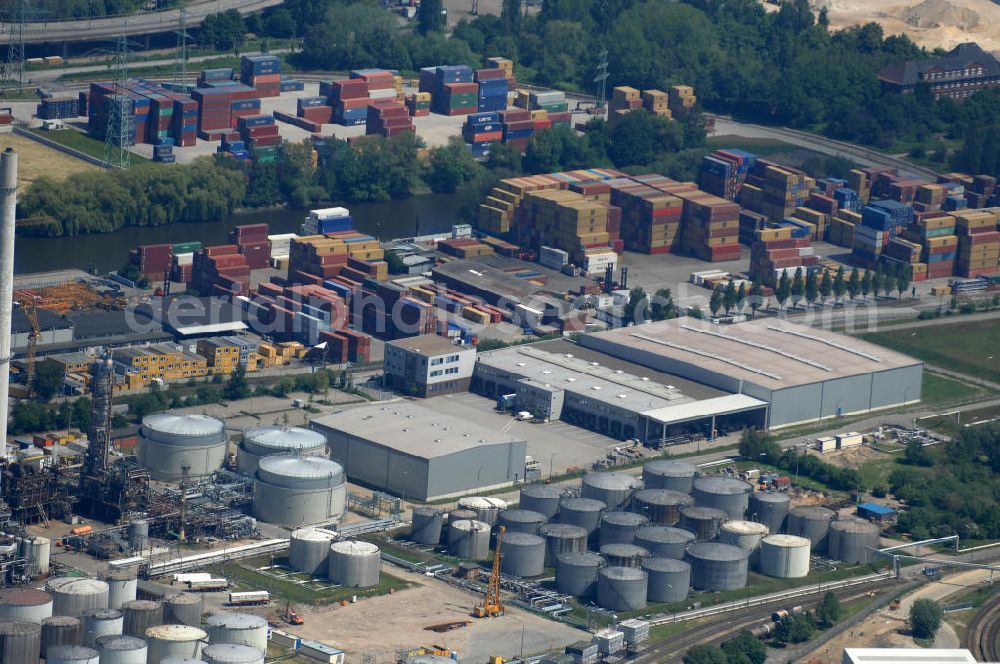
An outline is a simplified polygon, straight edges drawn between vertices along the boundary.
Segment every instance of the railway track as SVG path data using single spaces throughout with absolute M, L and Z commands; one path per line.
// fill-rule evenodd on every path
M 970 623 L 965 643 L 977 661 L 998 661 L 998 651 L 997 644 L 1000 637 L 1000 594 L 991 598 L 981 606 Z

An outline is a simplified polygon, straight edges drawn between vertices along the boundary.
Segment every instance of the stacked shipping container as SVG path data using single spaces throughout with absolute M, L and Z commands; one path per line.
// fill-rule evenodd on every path
M 450 116 L 474 113 L 478 112 L 479 96 L 479 86 L 475 83 L 473 69 L 464 65 L 450 66 L 426 67 L 421 69 L 419 81 L 419 91 L 431 93 L 431 110 L 436 113 Z
M 277 56 L 266 54 L 242 56 L 240 64 L 240 82 L 255 89 L 258 97 L 279 97 L 281 84 L 281 61 Z
M 371 103 L 367 109 L 366 134 L 383 136 L 389 138 L 406 133 L 415 133 L 415 129 L 406 108 L 401 104 L 393 100 L 384 100 Z

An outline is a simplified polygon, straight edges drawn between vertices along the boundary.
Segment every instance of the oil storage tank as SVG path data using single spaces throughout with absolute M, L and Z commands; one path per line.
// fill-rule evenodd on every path
M 550 521 L 555 519 L 559 511 L 559 503 L 564 492 L 559 488 L 551 485 L 541 484 L 523 486 L 520 490 L 519 508 L 537 512 L 543 514 Z
M 178 414 L 169 412 L 150 415 L 143 418 L 137 451 L 138 462 L 148 470 L 151 478 L 161 481 L 179 481 L 182 477 L 182 467 L 186 462 L 189 466 L 188 475 L 191 479 L 206 477 L 221 467 L 227 451 L 227 440 L 222 421 L 212 417 L 196 414 Z
M 546 518 L 543 514 L 529 510 L 515 509 L 510 509 L 501 511 L 497 520 L 497 524 L 504 527 L 509 532 L 521 532 L 531 534 L 537 534 L 541 525 L 546 524 Z
M 466 509 L 475 512 L 475 519 L 485 522 L 492 526 L 497 524 L 498 514 L 507 508 L 507 502 L 498 498 L 479 496 L 468 496 L 459 499 L 457 506 L 460 509 Z
M 124 620 L 123 634 L 140 638 L 145 635 L 147 628 L 163 624 L 164 613 L 161 603 L 148 600 L 134 600 L 123 604 Z
M 143 639 L 127 636 L 108 636 L 98 639 L 97 648 L 100 654 L 100 664 L 147 664 L 147 654 L 150 662 L 157 661 L 162 661 L 165 657 L 153 659 L 148 650 L 147 642 Z
M 194 626 L 200 626 L 202 621 L 202 596 L 196 593 L 184 592 L 177 592 L 166 595 L 162 601 L 164 624 L 176 624 Z
M 539 535 L 545 539 L 546 545 L 545 564 L 553 568 L 559 555 L 565 553 L 587 551 L 587 533 L 584 528 L 570 524 L 554 523 L 541 525 Z
M 414 507 L 412 513 L 411 540 L 419 544 L 436 546 L 440 543 L 442 534 L 443 520 L 442 511 L 432 507 Z
M 105 579 L 109 589 L 108 602 L 108 608 L 117 609 L 121 609 L 124 603 L 136 599 L 138 582 L 135 570 L 131 569 L 124 569 L 110 571 Z
M 756 562 L 761 541 L 768 533 L 767 527 L 760 523 L 742 520 L 736 520 L 723 523 L 719 531 L 718 542 L 738 546 L 746 551 L 751 565 Z
M 850 518 L 835 520 L 830 524 L 828 546 L 828 554 L 830 558 L 853 564 L 870 562 L 875 557 L 872 550 L 879 548 L 880 538 L 880 529 L 877 525 L 861 519 Z
M 832 510 L 820 506 L 806 505 L 791 509 L 787 518 L 787 533 L 803 537 L 810 540 L 813 553 L 826 553 L 830 524 L 836 515 Z
M 521 577 L 532 577 L 539 576 L 543 573 L 544 567 L 546 543 L 545 539 L 539 536 L 520 532 L 510 532 L 503 535 L 501 565 L 501 569 L 506 573 Z
M 52 646 L 69 645 L 77 646 L 82 644 L 82 622 L 79 618 L 67 616 L 52 616 L 41 621 L 41 655 L 45 658 L 47 648 Z
M 307 429 L 298 427 L 265 426 L 248 429 L 244 432 L 237 454 L 237 471 L 245 475 L 254 476 L 261 458 L 274 455 L 290 455 L 320 457 L 328 457 L 327 439 L 321 433 Z
M 680 508 L 694 504 L 694 498 L 687 494 L 665 489 L 645 489 L 637 491 L 633 496 L 631 511 L 641 514 L 647 517 L 651 524 L 665 526 L 672 526 L 678 523 L 680 519 Z
M 641 566 L 641 561 L 651 555 L 648 550 L 634 544 L 612 543 L 600 547 L 600 553 L 604 558 L 608 567 L 633 567 L 637 568 Z
M 609 510 L 614 510 L 625 507 L 635 490 L 641 487 L 641 479 L 628 474 L 619 472 L 591 472 L 583 476 L 581 497 L 595 499 L 604 502 Z
M 787 493 L 777 492 L 766 492 L 758 491 L 751 496 L 748 509 L 748 519 L 766 525 L 770 533 L 778 533 L 783 531 L 785 527 L 785 522 L 790 509 L 790 499 Z
M 588 536 L 591 540 L 595 540 L 600 524 L 602 514 L 606 511 L 607 506 L 602 500 L 575 497 L 573 498 L 565 498 L 560 502 L 559 521 L 563 523 L 575 525 L 582 527 L 588 532 Z
M 781 534 L 774 534 L 766 537 L 761 541 L 758 563 L 759 571 L 766 575 L 778 578 L 802 578 L 808 574 L 810 567 L 810 539 L 793 535 Z
M 687 597 L 691 583 L 691 567 L 688 562 L 672 558 L 647 558 L 642 561 L 641 569 L 645 571 L 648 577 L 647 592 L 647 601 L 660 602 L 681 602 Z
M 490 525 L 476 520 L 463 520 L 453 521 L 449 520 L 448 543 L 451 555 L 468 560 L 483 560 L 489 557 L 490 531 Z
M 318 457 L 269 456 L 261 458 L 256 475 L 253 511 L 255 517 L 265 522 L 291 527 L 333 519 L 340 519 L 346 510 L 346 477 L 343 467 L 334 461 Z
M 326 576 L 328 572 L 328 557 L 331 543 L 335 537 L 332 532 L 311 527 L 305 527 L 294 530 L 290 535 L 289 554 L 289 566 L 299 572 L 316 576 Z
M 729 519 L 743 519 L 747 511 L 750 495 L 753 491 L 753 487 L 748 483 L 735 477 L 721 476 L 707 476 L 694 479 L 692 493 L 697 506 L 716 508 L 724 511 Z
M 268 624 L 264 618 L 252 614 L 230 613 L 213 613 L 206 618 L 204 625 L 210 643 L 240 644 L 253 647 L 262 650 L 266 650 L 268 638 Z
M 23 555 L 28 560 L 29 566 L 29 572 L 33 578 L 41 576 L 47 576 L 49 572 L 51 549 L 51 540 L 44 537 L 35 537 L 24 540 L 24 550 Z
M 378 585 L 380 576 L 381 553 L 378 546 L 370 542 L 345 540 L 336 542 L 330 545 L 328 576 L 335 583 L 349 587 L 367 588 Z
M 4 664 L 37 664 L 41 646 L 41 624 L 32 622 L 9 621 L 11 622 L 0 622 L 0 661 Z
M 130 522 L 128 526 L 128 531 L 129 545 L 136 551 L 141 552 L 149 548 L 149 524 L 147 520 L 143 519 L 137 519 Z
M 737 546 L 712 542 L 698 542 L 688 548 L 685 559 L 692 567 L 692 585 L 696 590 L 711 591 L 720 591 L 738 589 L 746 586 L 748 575 L 748 553 Z
M 97 639 L 104 636 L 120 635 L 123 633 L 124 615 L 120 609 L 108 609 L 90 609 L 83 614 L 83 645 L 92 648 L 96 646 Z
M 644 526 L 637 531 L 634 543 L 648 550 L 653 557 L 664 558 L 683 559 L 685 550 L 689 544 L 695 541 L 695 534 L 691 531 L 679 528 L 663 526 Z
M 699 474 L 696 465 L 684 461 L 664 460 L 654 460 L 643 465 L 643 483 L 646 489 L 664 489 L 689 494 L 691 493 L 694 479 Z
M 632 544 L 639 528 L 647 524 L 648 520 L 645 516 L 632 512 L 618 511 L 606 512 L 602 515 L 599 536 L 599 542 L 601 546 L 614 543 L 621 543 Z
M 40 623 L 45 619 L 51 617 L 53 613 L 53 599 L 50 594 L 39 590 L 24 588 L 5 588 L 0 590 L 0 621 L 9 622 L 35 622 Z
M 728 518 L 727 513 L 719 509 L 710 507 L 690 506 L 681 509 L 681 516 L 680 527 L 695 534 L 697 541 L 710 541 L 717 537 L 720 527 Z
M 609 566 L 601 569 L 598 574 L 597 603 L 603 608 L 614 611 L 629 611 L 640 610 L 646 607 L 648 576 L 646 572 L 641 569 L 633 567 L 613 567 Z
M 208 664 L 264 664 L 265 658 L 265 651 L 251 646 L 227 643 L 215 643 L 204 648 L 201 655 Z
M 160 625 L 148 629 L 145 636 L 148 647 L 148 661 L 157 662 L 169 656 L 199 659 L 201 652 L 202 644 L 207 638 L 207 633 L 200 628 L 184 625 Z
M 46 664 L 99 664 L 99 652 L 93 648 L 73 645 L 58 645 L 47 648 Z
M 99 580 L 80 577 L 57 577 L 48 581 L 46 585 L 47 590 L 53 599 L 53 614 L 66 616 L 81 617 L 87 610 L 95 608 L 107 608 L 109 591 L 107 583 Z
M 578 597 L 591 597 L 596 591 L 598 573 L 604 563 L 603 557 L 596 553 L 583 551 L 558 555 L 556 563 L 556 587 L 559 592 Z
M 477 513 L 474 510 L 457 508 L 449 511 L 448 516 L 449 522 L 461 520 L 476 520 Z

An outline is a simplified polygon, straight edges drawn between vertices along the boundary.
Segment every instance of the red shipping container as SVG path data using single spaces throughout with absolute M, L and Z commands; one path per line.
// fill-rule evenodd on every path
M 497 131 L 495 132 L 485 132 L 477 134 L 473 134 L 471 142 L 475 143 L 486 142 L 494 142 L 501 141 L 503 137 L 503 131 Z

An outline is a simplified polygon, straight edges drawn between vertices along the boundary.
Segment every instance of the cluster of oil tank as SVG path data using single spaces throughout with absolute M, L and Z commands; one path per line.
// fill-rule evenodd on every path
M 350 540 L 334 541 L 335 533 L 321 528 L 305 527 L 294 530 L 290 537 L 289 564 L 292 569 L 309 575 L 328 578 L 334 583 L 348 587 L 366 588 L 379 585 L 381 554 L 379 547 L 369 542 Z
M 518 509 L 508 509 L 502 500 L 484 497 L 464 498 L 448 515 L 446 531 L 443 512 L 427 506 L 413 510 L 411 537 L 417 543 L 438 546 L 444 537 L 450 554 L 466 560 L 488 560 L 492 533 L 498 525 L 505 528 L 500 566 L 505 573 L 526 578 L 541 576 L 546 568 L 554 568 L 557 590 L 578 597 L 594 598 L 604 608 L 618 611 L 643 609 L 648 602 L 681 602 L 690 590 L 721 591 L 746 587 L 750 567 L 775 578 L 800 578 L 808 575 L 811 553 L 823 553 L 847 563 L 865 563 L 878 543 L 879 527 L 860 519 L 835 519 L 835 513 L 827 508 L 807 506 L 791 509 L 787 493 L 758 492 L 748 483 L 730 476 L 699 476 L 695 466 L 686 462 L 662 460 L 645 463 L 642 478 L 619 472 L 593 472 L 584 476 L 579 496 L 547 484 L 522 487 Z
M 268 627 L 266 620 L 254 615 L 230 613 L 211 614 L 203 620 L 201 596 L 192 593 L 176 592 L 156 601 L 137 599 L 137 581 L 133 573 L 113 572 L 104 580 L 81 577 L 61 577 L 49 579 L 44 590 L 21 588 L 0 589 L 0 661 L 4 664 L 37 664 L 41 656 L 49 664 L 264 664 Z

